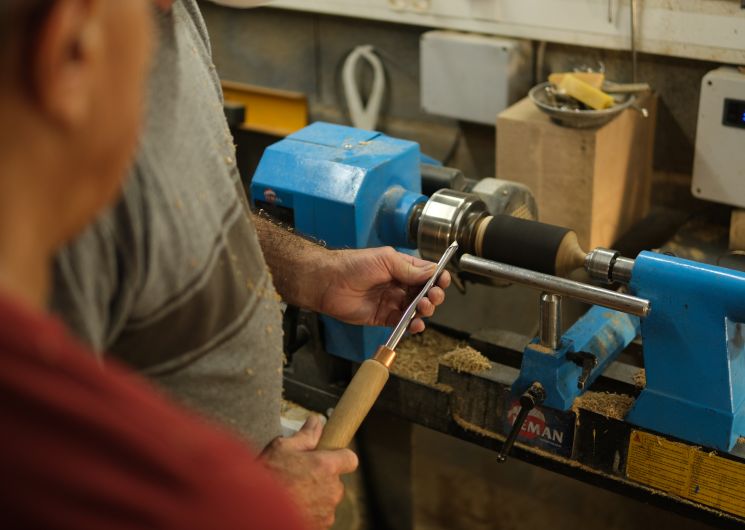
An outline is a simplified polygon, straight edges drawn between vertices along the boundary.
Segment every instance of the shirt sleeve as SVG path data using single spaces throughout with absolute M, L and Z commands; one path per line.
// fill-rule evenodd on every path
M 96 352 L 101 352 L 109 348 L 127 322 L 141 282 L 143 263 L 142 205 L 138 203 L 140 183 L 138 178 L 134 176 L 127 181 L 122 198 L 76 239 L 60 250 L 55 259 L 53 275 L 53 287 L 51 310 L 63 320 L 76 336 Z
M 111 529 L 237 529 L 241 528 L 298 530 L 305 527 L 291 498 L 243 444 L 172 405 L 141 379 L 113 365 L 102 371 L 87 352 L 41 325 L 32 330 L 27 325 L 3 319 L 0 328 L 0 423 L 3 427 L 0 456 L 0 526 L 4 528 Z M 9 330 L 18 340 L 8 340 Z

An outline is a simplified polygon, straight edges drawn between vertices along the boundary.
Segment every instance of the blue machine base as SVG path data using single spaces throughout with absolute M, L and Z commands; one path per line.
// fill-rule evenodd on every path
M 738 439 L 745 431 L 745 411 L 741 410 L 735 414 L 703 408 L 696 404 L 686 402 L 649 390 L 644 390 L 636 400 L 634 406 L 627 416 L 626 421 L 638 426 L 666 434 L 671 434 L 690 443 L 726 451 L 730 451 L 735 445 Z M 700 425 L 706 425 L 707 429 L 702 429 Z
M 745 310 L 745 273 L 655 253 L 643 252 L 636 258 L 630 287 L 633 294 L 649 300 L 651 304 L 650 314 L 642 320 L 641 328 L 646 374 L 646 385 L 627 418 L 630 423 L 697 444 L 725 451 L 731 451 L 738 437 L 745 433 Z

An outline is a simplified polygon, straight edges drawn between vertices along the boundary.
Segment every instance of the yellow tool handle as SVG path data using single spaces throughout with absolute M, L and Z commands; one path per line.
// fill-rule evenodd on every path
M 327 422 L 318 445 L 318 449 L 331 450 L 344 448 L 348 446 L 382 390 L 389 377 L 388 367 L 382 362 L 373 358 L 365 361 L 360 367 L 352 379 Z

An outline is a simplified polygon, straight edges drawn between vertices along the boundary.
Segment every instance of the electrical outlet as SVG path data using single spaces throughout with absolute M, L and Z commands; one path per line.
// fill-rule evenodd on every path
M 525 41 L 457 32 L 431 31 L 423 34 L 420 42 L 421 68 L 421 102 L 423 109 L 430 113 L 495 126 L 497 114 L 525 95 L 530 85 L 531 76 L 530 43 Z

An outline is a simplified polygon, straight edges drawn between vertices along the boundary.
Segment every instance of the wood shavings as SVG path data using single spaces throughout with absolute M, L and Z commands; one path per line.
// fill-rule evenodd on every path
M 506 437 L 504 435 L 496 433 L 469 421 L 466 420 L 457 413 L 453 413 L 453 420 L 461 427 L 466 430 L 473 432 L 482 436 L 500 441 L 504 441 Z
M 645 369 L 641 369 L 635 373 L 632 377 L 633 382 L 636 387 L 642 389 L 646 387 L 646 374 Z
M 589 391 L 575 399 L 572 409 L 577 413 L 579 408 L 591 411 L 606 417 L 620 420 L 624 419 L 634 403 L 634 398 L 630 396 L 605 392 L 595 392 Z
M 431 328 L 422 333 L 408 337 L 401 342 L 396 350 L 397 354 L 396 360 L 391 367 L 391 373 L 419 382 L 431 385 L 436 385 L 439 361 L 442 357 L 460 346 L 460 342 Z
M 458 372 L 477 373 L 491 369 L 491 362 L 478 351 L 468 346 L 459 346 L 454 350 L 446 354 L 442 358 L 442 362 Z

